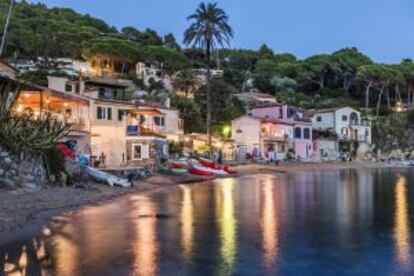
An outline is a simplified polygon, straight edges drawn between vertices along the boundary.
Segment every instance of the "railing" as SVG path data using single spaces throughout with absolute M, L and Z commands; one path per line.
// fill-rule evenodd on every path
M 350 126 L 363 126 L 370 127 L 371 125 L 371 121 L 365 120 L 357 121 L 351 120 L 350 122 Z

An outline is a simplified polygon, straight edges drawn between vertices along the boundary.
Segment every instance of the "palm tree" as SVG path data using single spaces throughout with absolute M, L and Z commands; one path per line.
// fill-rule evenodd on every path
M 217 7 L 217 3 L 201 3 L 194 14 L 190 15 L 187 19 L 191 24 L 184 34 L 184 44 L 188 46 L 198 47 L 206 51 L 207 63 L 207 77 L 206 82 L 207 104 L 207 118 L 206 122 L 207 126 L 208 145 L 211 149 L 211 86 L 210 82 L 211 76 L 211 53 L 217 46 L 224 47 L 225 44 L 229 45 L 230 41 L 233 36 L 233 31 L 229 24 L 229 18 L 222 8 Z

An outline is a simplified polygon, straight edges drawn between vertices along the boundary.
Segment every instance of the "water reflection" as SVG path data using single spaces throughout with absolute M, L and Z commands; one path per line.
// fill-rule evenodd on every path
M 324 172 L 304 172 L 277 176 L 263 175 L 217 180 L 208 184 L 184 185 L 151 194 L 131 195 L 97 206 L 86 208 L 75 214 L 54 218 L 39 232 L 6 245 L 0 245 L 0 275 L 92 275 L 260 275 L 301 275 L 305 272 L 314 275 L 414 275 L 413 257 L 411 249 L 413 221 L 412 215 L 414 191 L 414 170 L 378 170 L 351 170 Z M 156 213 L 170 214 L 169 218 L 155 217 Z
M 220 275 L 226 275 L 231 274 L 234 265 L 235 257 L 237 249 L 237 240 L 236 233 L 237 229 L 235 216 L 234 211 L 234 185 L 235 179 L 231 178 L 226 178 L 228 179 L 224 179 L 220 185 L 220 189 L 217 198 L 217 210 L 219 214 L 220 227 L 220 247 L 221 261 L 222 263 L 219 267 L 220 271 L 219 272 Z
M 180 187 L 182 191 L 182 196 L 181 217 L 180 215 L 181 223 L 181 239 L 182 253 L 183 259 L 187 262 L 191 262 L 192 253 L 193 249 L 194 222 L 193 211 L 193 207 L 192 190 L 189 186 L 181 185 Z
M 410 226 L 408 210 L 407 193 L 407 182 L 405 177 L 400 176 L 397 183 L 395 187 L 395 218 L 394 235 L 396 255 L 398 261 L 403 267 L 411 265 L 411 256 L 410 233 Z
M 275 185 L 271 179 L 265 181 L 262 185 L 262 200 L 263 202 L 261 210 L 261 220 L 262 240 L 264 265 L 267 268 L 271 267 L 275 261 L 278 253 L 278 220 L 276 208 L 276 202 L 278 199 L 277 195 L 274 195 Z
M 157 221 L 154 216 L 157 212 L 157 207 L 153 201 L 147 196 L 137 196 L 133 202 L 134 213 L 138 219 L 133 219 L 133 229 L 135 234 L 133 242 L 134 246 L 134 271 L 133 275 L 142 275 L 144 276 L 157 274 L 158 251 L 157 228 Z

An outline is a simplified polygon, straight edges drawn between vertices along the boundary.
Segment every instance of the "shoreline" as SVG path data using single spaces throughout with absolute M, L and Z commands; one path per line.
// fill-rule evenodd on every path
M 55 216 L 62 215 L 69 215 L 83 208 L 99 205 L 117 198 L 131 194 L 155 192 L 177 186 L 182 184 L 187 185 L 209 181 L 215 178 L 209 178 L 194 176 L 177 176 L 163 175 L 159 174 L 144 180 L 136 181 L 134 187 L 130 188 L 126 188 L 110 187 L 104 184 L 94 183 L 87 184 L 86 188 L 64 187 L 49 187 L 36 190 L 32 190 L 0 191 L 0 245 L 6 244 L 18 237 L 37 230 L 41 227 L 50 219 Z M 240 172 L 233 177 L 241 177 L 246 175 L 263 174 L 292 173 L 307 171 L 323 171 L 349 169 L 366 169 L 389 168 L 396 167 L 386 163 L 378 163 L 356 162 L 347 163 L 341 162 L 331 162 L 327 163 L 284 163 L 278 166 L 263 164 L 253 164 L 241 165 L 233 167 Z

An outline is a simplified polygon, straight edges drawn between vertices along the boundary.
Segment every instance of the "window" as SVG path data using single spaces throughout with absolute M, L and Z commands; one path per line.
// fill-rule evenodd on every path
M 136 144 L 138 145 L 133 145 L 133 159 L 136 160 L 141 160 L 142 154 L 141 155 L 142 148 L 141 144 Z
M 348 121 L 348 116 L 344 115 L 342 117 L 342 121 Z
M 305 128 L 304 131 L 304 139 L 310 139 L 310 129 L 309 128 Z
M 72 92 L 72 85 L 70 83 L 66 83 L 65 86 L 65 92 Z
M 97 109 L 97 119 L 100 120 L 112 120 L 112 108 L 107 108 L 98 106 Z
M 157 126 L 165 126 L 165 118 L 161 116 L 155 116 L 154 119 L 154 124 Z
M 107 120 L 112 120 L 112 108 L 107 108 Z
M 302 131 L 300 127 L 296 127 L 294 130 L 294 138 L 299 139 L 303 138 L 302 137 Z
M 322 122 L 322 117 L 321 116 L 317 116 L 316 121 L 318 122 Z
M 132 160 L 142 160 L 149 159 L 149 145 L 141 144 L 133 144 L 132 147 Z
M 126 115 L 126 111 L 122 110 L 118 110 L 118 121 L 123 121 L 123 117 Z

